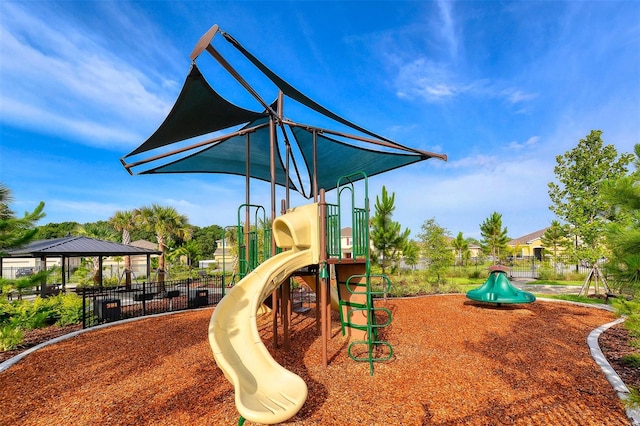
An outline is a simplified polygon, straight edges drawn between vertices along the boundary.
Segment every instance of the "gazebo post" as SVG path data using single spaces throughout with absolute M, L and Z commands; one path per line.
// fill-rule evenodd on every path
M 66 262 L 68 259 L 67 257 L 63 255 L 61 259 L 61 277 L 62 277 L 61 281 L 62 291 L 66 293 L 66 278 L 65 276 L 67 268 Z
M 40 296 L 43 298 L 47 297 L 46 296 L 46 275 L 41 281 Z M 41 256 L 40 261 L 41 259 L 43 271 L 46 271 L 46 256 Z

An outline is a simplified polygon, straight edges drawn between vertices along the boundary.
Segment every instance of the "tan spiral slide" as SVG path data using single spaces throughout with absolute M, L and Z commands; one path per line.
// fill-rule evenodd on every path
M 215 308 L 209 326 L 209 340 L 217 364 L 234 387 L 236 408 L 242 417 L 253 422 L 271 424 L 282 422 L 292 417 L 300 410 L 307 397 L 307 385 L 300 377 L 279 365 L 269 353 L 259 335 L 256 320 L 257 312 L 263 301 L 295 271 L 306 266 L 318 263 L 319 249 L 318 204 L 314 203 L 292 209 L 286 214 L 276 218 L 273 223 L 273 231 L 276 244 L 285 251 L 265 261 L 232 288 Z

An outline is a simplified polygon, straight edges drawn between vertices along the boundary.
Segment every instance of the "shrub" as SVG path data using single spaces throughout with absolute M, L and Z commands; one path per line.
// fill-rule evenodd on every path
M 640 368 L 640 354 L 632 353 L 628 354 L 621 357 L 621 362 L 624 364 L 633 368 Z
M 474 279 L 480 278 L 482 275 L 481 271 L 477 269 L 473 270 L 470 270 L 469 274 L 468 272 L 468 277 Z
M 538 269 L 538 279 L 540 280 L 553 281 L 564 280 L 565 278 L 562 274 L 551 268 L 545 267 Z
M 18 325 L 14 324 L 7 324 L 0 327 L 0 350 L 5 351 L 14 349 L 22 342 L 23 338 L 23 333 L 21 329 Z
M 77 324 L 82 321 L 82 298 L 75 294 L 68 294 L 62 295 L 55 296 L 58 300 L 58 318 L 57 325 L 62 326 Z
M 631 387 L 629 388 L 630 392 L 629 396 L 625 402 L 625 405 L 631 408 L 640 408 L 640 390 L 636 388 Z
M 59 317 L 57 310 L 57 302 L 55 297 L 47 298 L 36 297 L 36 299 L 30 304 L 26 301 L 26 321 L 25 325 L 30 329 L 39 328 L 55 324 Z
M 5 299 L 0 299 L 0 325 L 8 323 L 15 314 L 14 304 Z

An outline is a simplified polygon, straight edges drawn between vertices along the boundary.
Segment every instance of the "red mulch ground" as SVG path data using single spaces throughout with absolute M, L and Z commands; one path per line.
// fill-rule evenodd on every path
M 340 334 L 339 322 L 334 321 L 329 350 L 329 367 L 321 367 L 321 340 L 316 336 L 313 312 L 293 315 L 291 350 L 271 349 L 276 360 L 306 380 L 310 396 L 300 412 L 286 424 L 421 425 L 484 425 L 507 424 L 536 425 L 630 425 L 620 400 L 589 353 L 585 338 L 593 329 L 614 319 L 610 312 L 570 304 L 539 301 L 532 304 L 497 308 L 469 301 L 462 295 L 393 300 L 385 304 L 394 314 L 392 325 L 384 330 L 384 338 L 394 346 L 393 360 L 376 364 L 374 376 L 370 376 L 367 363 L 356 363 L 347 356 L 348 343 Z M 237 423 L 233 389 L 215 364 L 206 335 L 212 308 L 130 322 L 85 333 L 34 352 L 0 375 L 0 424 L 14 425 L 220 425 Z M 259 326 L 266 345 L 271 348 L 270 316 L 260 318 Z

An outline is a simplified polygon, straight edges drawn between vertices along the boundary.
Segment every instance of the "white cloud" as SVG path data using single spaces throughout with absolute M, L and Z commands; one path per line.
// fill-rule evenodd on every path
M 411 99 L 420 98 L 429 103 L 436 103 L 459 97 L 463 95 L 493 99 L 504 99 L 511 105 L 521 105 L 536 98 L 537 94 L 524 92 L 526 91 L 513 87 L 505 87 L 505 83 L 482 78 L 478 79 L 471 79 L 453 70 L 453 66 L 442 62 L 436 62 L 419 58 L 408 62 L 399 64 L 395 80 L 396 93 L 399 98 Z
M 46 216 L 41 223 L 69 221 L 76 221 L 80 223 L 92 222 L 100 220 L 106 220 L 114 214 L 117 210 L 121 209 L 118 204 L 112 203 L 103 203 L 96 201 L 78 201 L 55 199 L 46 202 L 45 208 Z M 56 219 L 60 217 L 65 219 Z
M 515 141 L 510 142 L 507 148 L 511 150 L 515 150 L 518 151 L 526 148 L 530 148 L 534 146 L 539 142 L 540 138 L 539 136 L 533 136 L 528 139 L 522 143 Z
M 375 195 L 380 193 L 381 186 L 385 185 L 388 191 L 396 193 L 396 209 L 394 219 L 411 230 L 413 236 L 420 232 L 420 227 L 425 220 L 434 217 L 439 224 L 447 229 L 453 234 L 462 231 L 465 236 L 479 237 L 479 224 L 495 211 L 503 215 L 503 225 L 508 227 L 510 237 L 517 237 L 541 229 L 549 224 L 553 215 L 548 209 L 549 201 L 547 193 L 547 184 L 553 177 L 552 166 L 537 159 L 516 159 L 476 156 L 462 160 L 447 173 L 429 173 L 426 168 L 410 167 L 390 173 L 381 178 L 373 177 L 369 196 L 375 201 Z
M 502 93 L 511 104 L 515 104 L 520 103 L 531 100 L 537 98 L 538 95 L 533 93 L 526 93 L 521 90 L 511 88 L 505 89 Z
M 441 18 L 441 25 L 440 31 L 448 46 L 451 56 L 455 58 L 457 55 L 459 42 L 456 33 L 455 24 L 453 14 L 453 2 L 448 0 L 438 0 L 437 4 L 440 18 Z
M 445 163 L 444 168 L 459 169 L 477 169 L 479 168 L 493 170 L 498 165 L 499 161 L 497 157 L 488 155 L 478 154 L 473 156 L 469 156 L 461 159 Z
M 129 146 L 131 141 L 138 139 L 138 134 L 125 128 L 115 128 L 107 124 L 101 123 L 92 119 L 78 120 L 64 114 L 60 115 L 42 105 L 25 104 L 11 98 L 2 98 L 0 104 L 0 115 L 3 121 L 8 122 L 31 129 L 36 129 L 41 132 L 60 136 L 72 134 L 77 138 L 83 140 L 88 145 L 107 147 Z
M 0 30 L 0 61 L 2 65 L 2 78 L 0 82 L 0 100 L 3 122 L 27 128 L 37 128 L 46 133 L 59 134 L 63 131 L 68 136 L 85 144 L 102 146 L 106 143 L 127 142 L 131 144 L 140 140 L 140 133 L 148 133 L 148 125 L 157 124 L 170 107 L 170 103 L 151 90 L 162 92 L 161 88 L 175 86 L 164 79 L 154 83 L 127 61 L 103 49 L 95 33 L 83 33 L 82 29 L 53 19 L 49 21 L 26 12 L 16 4 L 3 5 L 3 26 Z

